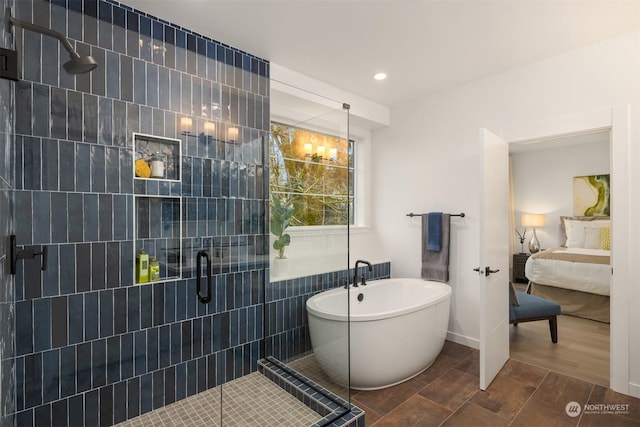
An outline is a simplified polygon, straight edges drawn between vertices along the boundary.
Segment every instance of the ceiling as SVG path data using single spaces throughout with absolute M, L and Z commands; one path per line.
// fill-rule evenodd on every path
M 122 0 L 123 3 L 331 85 L 391 107 L 421 98 L 429 94 L 462 85 L 507 70 L 598 42 L 640 28 L 640 0 L 444 0 L 440 1 L 408 0 Z M 389 77 L 381 82 L 372 80 L 373 73 L 385 71 Z

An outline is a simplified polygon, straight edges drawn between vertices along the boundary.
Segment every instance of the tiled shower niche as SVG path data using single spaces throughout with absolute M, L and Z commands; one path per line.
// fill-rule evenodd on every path
M 134 165 L 134 175 L 136 180 L 150 179 L 157 179 L 170 182 L 181 182 L 181 165 L 182 161 L 181 148 L 181 141 L 177 139 L 135 133 L 132 135 L 133 145 L 133 149 L 135 158 Z M 147 176 L 137 170 L 137 166 L 141 166 L 144 171 L 148 172 L 149 176 Z
M 174 193 L 179 192 L 182 175 L 181 171 L 182 157 L 181 143 L 179 139 L 161 137 L 137 133 L 132 133 L 134 160 L 134 179 L 135 203 L 133 224 L 135 228 L 134 259 L 134 283 L 139 284 L 171 280 L 179 280 L 182 276 L 182 270 L 185 260 L 182 255 L 182 200 L 181 196 L 158 195 L 148 195 L 147 191 L 156 194 L 160 192 L 160 185 L 168 190 L 161 193 L 168 193 L 172 185 Z M 141 265 L 148 274 L 144 277 L 139 276 Z
M 182 275 L 182 265 L 184 261 L 182 254 L 181 236 L 182 228 L 182 206 L 180 197 L 171 197 L 135 196 L 135 218 L 134 222 L 136 229 L 134 234 L 136 238 L 134 248 L 136 258 L 143 250 L 148 256 L 148 271 L 150 271 L 155 260 L 158 264 L 158 278 L 149 277 L 145 280 L 140 280 L 137 273 L 134 273 L 134 280 L 137 284 L 180 279 Z M 138 259 L 134 265 L 138 266 Z

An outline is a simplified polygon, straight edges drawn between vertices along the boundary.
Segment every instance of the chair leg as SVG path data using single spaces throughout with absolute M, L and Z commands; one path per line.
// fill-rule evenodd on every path
M 553 316 L 553 317 L 549 319 L 549 325 L 551 336 L 552 341 L 553 343 L 557 343 L 557 316 Z

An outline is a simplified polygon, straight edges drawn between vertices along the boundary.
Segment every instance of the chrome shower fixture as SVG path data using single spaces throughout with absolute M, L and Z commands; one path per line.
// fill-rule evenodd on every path
M 7 31 L 11 31 L 12 25 L 19 27 L 58 39 L 67 51 L 69 52 L 70 60 L 63 65 L 63 67 L 68 74 L 78 74 L 87 73 L 93 71 L 98 65 L 92 56 L 85 56 L 81 57 L 75 50 L 67 38 L 60 33 L 52 30 L 48 28 L 14 18 L 11 14 L 11 11 L 8 7 L 5 12 L 7 27 Z

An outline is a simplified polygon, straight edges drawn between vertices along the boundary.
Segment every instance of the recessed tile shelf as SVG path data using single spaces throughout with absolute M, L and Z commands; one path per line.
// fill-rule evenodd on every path
M 149 280 L 139 280 L 137 273 L 137 262 L 134 262 L 134 283 L 139 284 L 164 281 L 179 280 L 182 276 L 182 198 L 178 196 L 162 196 L 146 194 L 136 194 L 135 198 L 134 221 L 134 261 L 142 249 L 149 255 L 149 259 L 155 258 L 159 266 L 159 278 L 152 278 L 150 271 Z M 137 133 L 133 133 L 133 145 L 135 160 L 143 159 L 151 171 L 151 177 L 138 176 L 134 161 L 134 180 L 144 181 L 151 180 L 167 182 L 181 182 L 181 140 Z
M 162 281 L 179 280 L 182 276 L 182 260 L 181 237 L 182 227 L 181 223 L 182 213 L 182 197 L 162 196 L 147 196 L 135 195 L 135 209 L 134 234 L 135 238 L 134 257 L 144 248 L 145 253 L 157 260 L 159 265 L 159 278 L 142 281 L 137 280 L 136 271 L 134 266 L 134 283 L 139 284 Z
M 133 133 L 133 146 L 135 158 L 134 163 L 134 179 L 141 180 L 155 179 L 164 181 L 177 182 L 181 181 L 181 141 L 177 139 L 168 138 L 149 135 L 138 133 Z M 151 171 L 151 177 L 143 177 L 138 174 L 136 168 L 136 160 L 145 160 Z

